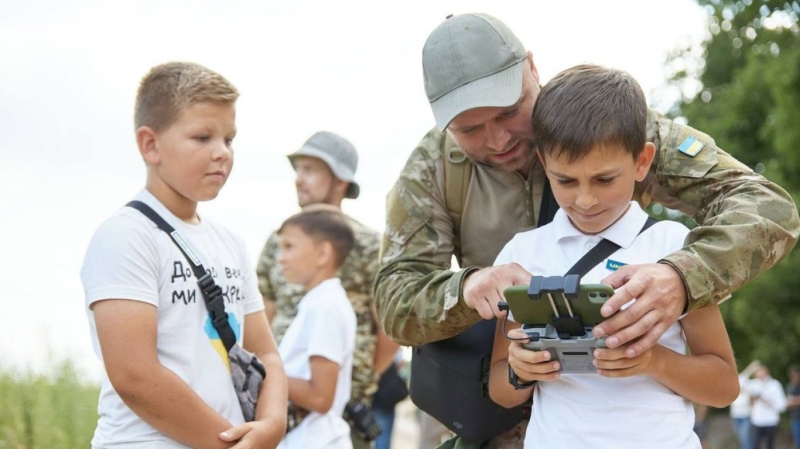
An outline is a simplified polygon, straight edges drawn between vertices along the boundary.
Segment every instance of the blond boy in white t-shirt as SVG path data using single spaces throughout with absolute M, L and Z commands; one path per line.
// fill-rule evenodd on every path
M 224 77 L 196 63 L 172 62 L 153 67 L 141 81 L 136 100 L 134 119 L 138 149 L 146 165 L 146 185 L 135 198 L 151 207 L 186 239 L 222 290 L 228 321 L 239 345 L 259 356 L 267 371 L 259 396 L 254 422 L 245 422 L 232 384 L 227 353 L 211 320 L 195 277 L 184 256 L 168 235 L 140 212 L 125 206 L 99 226 L 88 246 L 81 273 L 94 349 L 106 368 L 97 409 L 100 416 L 92 443 L 93 448 L 184 448 L 275 447 L 286 429 L 286 381 L 276 345 L 264 315 L 255 277 L 241 238 L 197 213 L 198 202 L 215 199 L 231 173 L 233 162 L 232 142 L 236 134 L 235 103 L 239 93 Z

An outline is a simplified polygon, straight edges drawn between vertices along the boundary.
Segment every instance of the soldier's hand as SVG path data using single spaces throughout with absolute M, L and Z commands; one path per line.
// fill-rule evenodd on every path
M 463 282 L 462 295 L 467 306 L 477 311 L 483 319 L 490 319 L 504 316 L 505 312 L 501 312 L 497 305 L 499 301 L 505 301 L 502 293 L 505 288 L 514 285 L 528 284 L 532 276 L 517 263 L 484 268 L 469 274 Z
M 615 287 L 615 294 L 602 306 L 601 313 L 604 317 L 612 316 L 593 328 L 593 332 L 596 338 L 607 336 L 606 347 L 615 348 L 639 338 L 625 350 L 625 355 L 630 358 L 636 357 L 655 344 L 661 336 L 681 316 L 686 304 L 686 290 L 680 275 L 668 264 L 654 263 L 656 264 L 626 265 L 601 281 Z M 635 298 L 635 302 L 624 310 L 616 313 L 623 305 Z

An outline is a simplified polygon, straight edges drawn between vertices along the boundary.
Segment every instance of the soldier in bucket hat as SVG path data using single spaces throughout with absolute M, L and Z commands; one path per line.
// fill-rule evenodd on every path
M 369 410 L 372 396 L 377 389 L 377 373 L 387 368 L 398 346 L 383 333 L 377 320 L 372 289 L 378 266 L 379 234 L 351 217 L 347 217 L 355 235 L 355 243 L 338 274 L 356 313 L 357 323 L 356 347 L 352 373 L 352 393 L 348 410 Z M 361 189 L 355 179 L 358 163 L 358 154 L 352 143 L 340 135 L 326 131 L 319 131 L 311 136 L 299 149 L 287 156 L 296 173 L 295 183 L 298 205 L 305 210 L 309 208 L 332 208 L 341 212 L 341 204 L 344 198 L 357 199 Z M 277 262 L 278 246 L 277 232 L 268 237 L 257 266 L 259 285 L 276 340 L 280 343 L 289 325 L 297 314 L 299 303 L 305 293 L 302 287 L 287 283 Z M 346 411 L 345 416 L 350 423 L 354 449 L 369 447 L 369 440 L 375 437 L 360 426 L 356 417 L 350 417 Z
M 496 255 L 515 233 L 536 227 L 545 212 L 549 193 L 543 168 L 535 156 L 535 138 L 531 126 L 532 111 L 540 89 L 540 78 L 531 54 L 505 24 L 485 13 L 450 16 L 429 34 L 423 48 L 424 87 L 437 125 L 416 146 L 387 200 L 387 224 L 381 247 L 381 267 L 375 287 L 379 313 L 388 335 L 403 345 L 421 345 L 459 336 L 480 321 L 502 316 L 497 306 L 505 286 L 528 283 L 531 275 L 515 264 L 491 267 Z M 636 356 L 657 342 L 662 333 L 686 311 L 721 301 L 731 292 L 782 260 L 796 244 L 800 228 L 796 206 L 785 190 L 756 173 L 718 147 L 710 136 L 649 110 L 648 115 L 648 140 L 656 145 L 657 154 L 648 175 L 637 186 L 634 198 L 644 206 L 653 201 L 693 216 L 699 224 L 687 237 L 686 247 L 653 264 L 623 266 L 603 279 L 617 290 L 602 310 L 607 317 L 634 297 L 637 303 L 596 326 L 596 337 L 607 336 L 610 348 L 630 344 L 625 355 Z M 450 271 L 451 257 L 456 256 L 461 270 Z M 522 447 L 518 439 L 508 447 Z
M 293 167 L 297 170 L 296 164 L 298 159 L 309 158 L 315 158 L 327 165 L 334 178 L 330 180 L 333 185 L 337 181 L 348 183 L 343 198 L 357 199 L 360 192 L 360 186 L 354 181 L 358 163 L 358 155 L 353 145 L 346 139 L 332 132 L 320 131 L 311 136 L 298 150 L 288 156 Z M 319 199 L 302 200 L 298 197 L 301 208 L 308 204 L 319 202 L 327 202 Z M 337 200 L 332 199 L 327 203 L 340 206 L 341 199 Z M 307 159 L 312 164 L 316 164 L 318 168 L 322 168 L 318 163 Z M 303 183 L 299 176 L 296 183 Z M 332 184 L 330 188 L 335 188 Z

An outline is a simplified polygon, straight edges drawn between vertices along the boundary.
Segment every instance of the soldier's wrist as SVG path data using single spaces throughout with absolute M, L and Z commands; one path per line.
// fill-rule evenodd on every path
M 467 267 L 461 270 L 459 286 L 458 290 L 459 294 L 459 300 L 462 301 L 464 300 L 463 292 L 465 283 L 468 277 L 480 270 L 482 267 L 472 266 L 471 267 Z
M 674 270 L 678 275 L 680 277 L 684 292 L 684 301 L 682 310 L 681 315 L 685 315 L 689 311 L 690 297 L 690 293 L 684 277 L 680 270 L 670 261 L 665 259 L 661 259 L 658 263 L 668 266 Z

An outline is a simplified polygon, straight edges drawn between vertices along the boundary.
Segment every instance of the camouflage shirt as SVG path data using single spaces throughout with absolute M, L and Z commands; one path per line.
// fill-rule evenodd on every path
M 465 275 L 478 267 L 490 266 L 505 243 L 516 233 L 535 227 L 545 177 L 540 165 L 535 163 L 528 178 L 473 163 L 469 188 L 463 208 L 459 235 L 455 236 L 455 226 L 446 206 L 444 173 L 445 155 L 445 135 L 435 129 L 427 134 L 413 152 L 387 200 L 387 227 L 381 243 L 381 266 L 376 284 L 376 297 L 379 314 L 386 333 L 399 344 L 416 345 L 453 337 L 477 322 L 481 317 L 464 303 L 461 288 Z M 636 199 L 644 206 L 653 201 L 692 216 L 698 224 L 689 234 L 686 247 L 664 258 L 662 262 L 672 265 L 684 279 L 690 309 L 717 302 L 785 257 L 795 245 L 800 229 L 797 209 L 789 194 L 718 148 L 710 137 L 692 128 L 674 122 L 651 110 L 648 115 L 648 140 L 656 144 L 657 154 L 649 174 L 636 188 Z M 449 270 L 453 255 L 461 260 L 462 270 L 455 272 Z M 685 153 L 693 138 L 697 143 L 691 149 L 701 148 L 693 157 Z
M 379 234 L 353 219 L 348 217 L 356 237 L 353 248 L 337 274 L 354 308 L 357 319 L 356 347 L 352 373 L 352 397 L 361 400 L 369 400 L 377 388 L 377 381 L 374 368 L 374 361 L 378 329 L 371 310 L 374 303 L 372 288 L 378 267 Z M 268 239 L 262 251 L 257 267 L 259 288 L 265 301 L 276 301 L 276 312 L 272 325 L 273 334 L 279 344 L 291 322 L 297 314 L 298 305 L 305 293 L 302 286 L 287 283 L 276 260 L 278 252 L 278 237 L 276 231 Z

